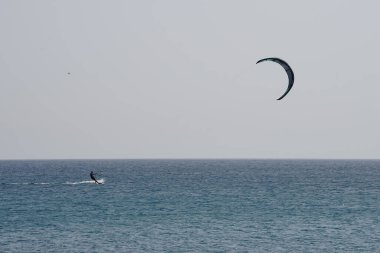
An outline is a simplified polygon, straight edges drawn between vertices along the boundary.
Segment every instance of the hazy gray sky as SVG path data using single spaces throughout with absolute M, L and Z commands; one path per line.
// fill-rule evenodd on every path
M 380 158 L 380 70 L 378 60 L 380 56 L 379 1 L 270 1 L 208 0 L 168 1 L 89 1 L 67 0 L 26 1 L 1 0 L 0 8 L 0 159 L 59 158 Z M 256 65 L 256 60 L 273 56 L 283 58 L 291 65 L 295 73 L 295 83 L 292 91 L 281 101 L 276 100 L 286 90 L 287 80 L 285 71 L 278 64 L 267 62 Z

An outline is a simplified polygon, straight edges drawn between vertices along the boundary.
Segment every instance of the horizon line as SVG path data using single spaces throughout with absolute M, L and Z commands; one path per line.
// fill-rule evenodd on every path
M 65 160 L 69 161 L 72 160 L 380 160 L 380 158 L 211 158 L 156 158 L 151 158 L 147 157 L 149 158 L 20 158 L 4 159 L 0 158 L 0 161 L 44 161 Z

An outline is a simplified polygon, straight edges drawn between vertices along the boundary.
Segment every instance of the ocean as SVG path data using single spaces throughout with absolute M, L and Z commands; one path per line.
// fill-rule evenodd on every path
M 380 160 L 375 160 L 22 160 L 18 161 L 0 161 L 0 252 L 380 252 Z M 90 171 L 94 171 L 104 184 L 98 186 L 89 177 Z

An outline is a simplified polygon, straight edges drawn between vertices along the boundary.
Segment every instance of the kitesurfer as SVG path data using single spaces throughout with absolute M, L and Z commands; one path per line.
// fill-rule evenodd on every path
M 98 182 L 95 177 L 95 173 L 92 171 L 91 170 L 90 175 L 91 179 L 95 181 L 95 183 L 100 184 L 102 184 Z

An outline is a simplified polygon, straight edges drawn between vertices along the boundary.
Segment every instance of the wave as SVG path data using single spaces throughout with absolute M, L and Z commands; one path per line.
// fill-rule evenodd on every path
M 18 182 L 6 183 L 6 182 L 1 183 L 1 185 L 56 185 L 60 184 L 69 185 L 88 184 L 95 184 L 95 181 L 91 180 L 84 180 L 86 181 L 68 182 L 63 183 L 51 182 Z M 99 179 L 98 182 L 102 184 L 106 183 L 105 182 L 105 180 L 103 179 Z

